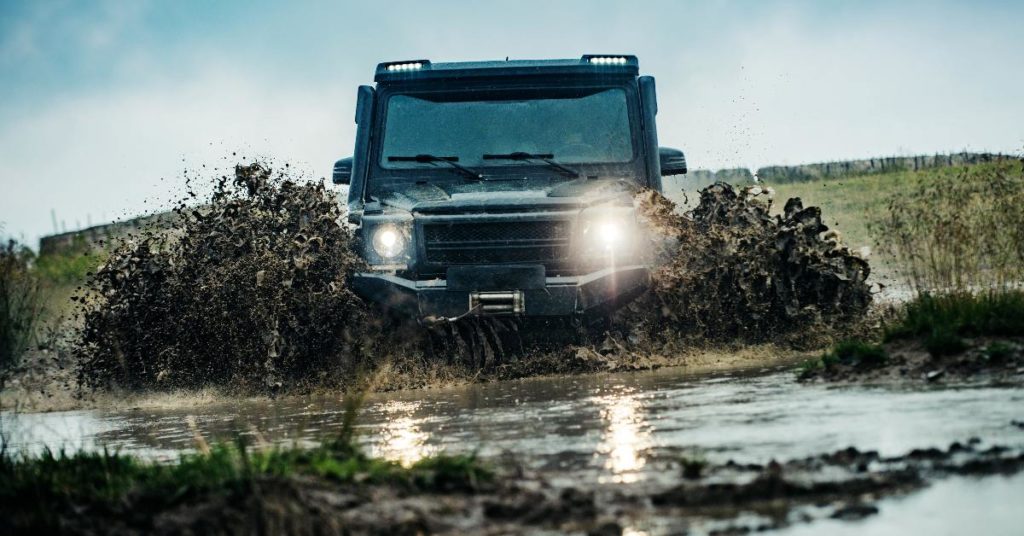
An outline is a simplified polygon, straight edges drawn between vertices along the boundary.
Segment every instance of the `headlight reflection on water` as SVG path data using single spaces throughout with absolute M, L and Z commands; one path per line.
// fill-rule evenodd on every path
M 601 406 L 601 416 L 606 426 L 600 443 L 597 448 L 597 456 L 605 456 L 604 467 L 611 473 L 611 477 L 601 477 L 601 482 L 631 483 L 643 479 L 642 470 L 646 464 L 644 453 L 651 445 L 650 438 L 651 434 L 650 427 L 643 414 L 643 407 L 637 395 L 619 394 L 599 398 L 595 401 Z
M 414 413 L 420 407 L 420 402 L 388 401 L 382 408 L 386 418 L 380 433 L 380 441 L 373 448 L 374 455 L 398 462 L 407 468 L 424 457 L 434 454 L 437 449 L 426 444 L 429 435 L 421 430 L 419 424 L 420 420 L 414 417 Z

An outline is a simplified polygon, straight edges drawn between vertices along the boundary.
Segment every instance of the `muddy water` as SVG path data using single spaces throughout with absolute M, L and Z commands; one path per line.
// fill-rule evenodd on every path
M 879 514 L 860 521 L 821 520 L 811 524 L 793 525 L 778 533 L 787 536 L 821 535 L 850 536 L 868 534 L 880 536 L 901 536 L 909 534 L 946 535 L 982 534 L 995 535 L 1020 535 L 1024 517 L 1020 507 L 1024 492 L 1024 474 L 1019 473 L 1013 476 L 998 476 L 983 478 L 957 477 L 938 482 L 918 493 L 884 500 L 879 504 Z
M 510 459 L 543 473 L 555 484 L 656 484 L 678 480 L 677 469 L 666 470 L 680 455 L 699 456 L 712 462 L 734 461 L 757 463 L 810 456 L 850 446 L 879 450 L 883 456 L 903 454 L 915 448 L 941 447 L 977 436 L 982 443 L 1024 447 L 1024 430 L 1010 422 L 1024 420 L 1024 390 L 988 387 L 932 388 L 833 387 L 795 384 L 793 370 L 779 368 L 693 377 L 672 369 L 643 373 L 544 378 L 447 389 L 400 392 L 368 398 L 359 420 L 360 439 L 371 453 L 408 463 L 433 452 L 475 451 L 500 463 Z M 197 432 L 208 441 L 228 441 L 241 434 L 253 442 L 312 443 L 335 434 L 343 418 L 342 400 L 326 397 L 235 400 L 177 409 L 173 407 L 78 411 L 41 414 L 3 415 L 3 429 L 12 450 L 35 453 L 44 448 L 87 449 L 109 448 L 157 459 L 170 459 L 194 446 Z M 836 534 L 860 530 L 882 533 L 917 532 L 929 522 L 948 529 L 954 521 L 964 528 L 983 526 L 992 534 L 1014 534 L 1024 520 L 1024 512 L 1000 506 L 1024 502 L 1024 474 L 1011 477 L 949 478 L 908 496 L 883 499 L 879 514 L 858 522 L 823 521 L 787 528 L 796 533 L 824 528 Z M 659 534 L 656 526 L 637 528 Z
M 795 384 L 792 370 L 775 369 L 692 377 L 669 368 L 654 372 L 545 378 L 444 389 L 400 392 L 368 398 L 359 420 L 360 439 L 372 453 L 409 463 L 433 451 L 475 451 L 494 458 L 510 451 L 525 465 L 573 478 L 585 478 L 605 482 L 628 482 L 654 478 L 661 472 L 659 461 L 686 455 L 699 455 L 711 462 L 759 462 L 808 456 L 849 446 L 879 450 L 882 455 L 898 455 L 915 448 L 940 446 L 974 437 L 991 444 L 1024 445 L 1024 431 L 1010 423 L 1024 418 L 1024 390 L 997 388 L 904 389 L 875 387 L 833 387 Z M 11 449 L 36 453 L 43 448 L 94 449 L 105 447 L 164 460 L 193 447 L 197 431 L 209 442 L 231 440 L 240 433 L 252 442 L 311 443 L 334 434 L 343 417 L 342 400 L 328 397 L 238 400 L 181 408 L 73 411 L 42 414 L 3 415 L 3 427 Z

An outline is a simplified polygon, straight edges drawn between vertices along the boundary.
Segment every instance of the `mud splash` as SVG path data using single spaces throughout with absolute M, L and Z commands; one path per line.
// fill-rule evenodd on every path
M 638 210 L 653 231 L 651 249 L 657 257 L 652 290 L 620 314 L 615 324 L 630 340 L 648 339 L 662 346 L 699 341 L 781 342 L 787 345 L 814 346 L 818 342 L 808 337 L 808 328 L 813 326 L 825 334 L 848 328 L 866 314 L 872 298 L 867 280 L 870 265 L 839 242 L 838 235 L 829 233 L 818 207 L 804 208 L 799 198 L 787 200 L 783 216 L 771 216 L 772 198 L 757 185 L 738 191 L 720 182 L 701 191 L 699 204 L 690 212 L 679 214 L 670 200 L 650 190 L 637 197 Z
M 77 349 L 79 382 L 91 388 L 168 389 L 223 385 L 246 391 L 273 392 L 282 387 L 336 387 L 359 378 L 382 390 L 550 374 L 653 368 L 676 364 L 696 346 L 729 343 L 781 343 L 788 346 L 808 345 L 806 334 L 844 327 L 864 314 L 869 304 L 868 265 L 828 235 L 817 208 L 803 208 L 798 199 L 788 201 L 784 216 L 770 216 L 771 203 L 756 186 L 739 191 L 722 183 L 703 189 L 698 207 L 682 215 L 668 199 L 650 190 L 636 196 L 638 211 L 650 230 L 653 289 L 584 338 L 565 337 L 565 326 L 558 326 L 561 338 L 537 336 L 542 327 L 501 319 L 485 325 L 474 319 L 444 327 L 443 333 L 393 321 L 376 314 L 349 289 L 348 278 L 361 264 L 339 203 L 321 183 L 299 182 L 260 163 L 236 167 L 234 175 L 217 178 L 211 197 L 201 204 L 194 194 L 179 203 L 173 228 L 150 227 L 117 245 L 108 262 L 93 275 L 81 300 L 84 323 Z
M 312 379 L 326 380 L 325 371 L 348 370 L 357 364 L 367 348 L 365 307 L 349 289 L 345 279 L 361 263 L 351 248 L 353 234 L 343 225 L 343 214 L 333 194 L 320 183 L 299 183 L 263 165 L 236 166 L 234 176 L 220 176 L 210 199 L 198 208 L 188 206 L 195 194 L 174 209 L 178 220 L 173 231 L 153 227 L 125 239 L 87 283 L 91 291 L 80 298 L 85 320 L 79 343 L 79 379 L 91 387 L 116 385 L 127 388 L 172 387 L 225 384 L 260 390 Z

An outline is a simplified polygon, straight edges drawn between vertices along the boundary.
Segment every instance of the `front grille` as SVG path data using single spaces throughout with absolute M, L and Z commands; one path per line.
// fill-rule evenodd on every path
M 423 225 L 427 263 L 438 265 L 481 264 L 521 264 L 528 263 L 549 265 L 569 260 L 572 228 L 569 221 L 511 221 L 507 222 L 467 222 Z

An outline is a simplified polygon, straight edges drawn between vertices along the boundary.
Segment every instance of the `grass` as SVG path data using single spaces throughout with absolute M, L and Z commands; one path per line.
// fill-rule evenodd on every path
M 819 358 L 806 361 L 802 363 L 798 371 L 801 377 L 811 376 L 815 371 L 832 369 L 838 366 L 845 366 L 860 369 L 870 369 L 884 365 L 888 360 L 888 354 L 882 346 L 857 339 L 850 339 L 839 342 Z
M 349 443 L 330 442 L 313 449 L 281 448 L 252 451 L 240 443 L 219 445 L 200 453 L 184 455 L 175 463 L 163 464 L 143 461 L 131 456 L 106 451 L 100 452 L 57 453 L 46 451 L 35 457 L 17 457 L 4 452 L 0 457 L 0 511 L 37 520 L 48 520 L 57 512 L 68 512 L 87 507 L 100 510 L 142 504 L 155 510 L 206 492 L 222 493 L 243 492 L 259 479 L 284 478 L 295 476 L 317 477 L 330 482 L 362 485 L 387 484 L 411 491 L 443 492 L 472 491 L 493 480 L 495 474 L 474 455 L 438 455 L 425 458 L 408 467 L 392 461 L 366 456 Z
M 90 250 L 81 252 L 75 251 L 57 253 L 40 256 L 35 259 L 34 270 L 40 280 L 52 286 L 71 285 L 78 285 L 84 282 L 89 274 L 95 271 L 108 256 L 103 252 Z
M 1009 160 L 970 166 L 898 172 L 805 183 L 780 184 L 776 188 L 780 198 L 801 196 L 806 205 L 820 205 L 828 221 L 836 220 L 845 232 L 847 246 L 869 245 L 890 265 L 908 289 L 914 290 L 914 298 L 901 305 L 900 314 L 883 331 L 884 340 L 919 339 L 933 357 L 959 354 L 969 348 L 967 338 L 983 336 L 1008 337 L 1024 335 L 1024 246 L 1024 169 L 1021 162 Z M 836 346 L 829 354 L 804 366 L 806 370 L 843 361 L 843 355 L 858 356 L 869 348 L 848 342 Z
M 867 246 L 875 250 L 877 245 L 868 228 L 868 223 L 879 220 L 884 214 L 886 205 L 885 200 L 909 190 L 912 184 L 930 172 L 937 172 L 941 170 L 930 170 L 926 172 L 902 172 L 857 176 L 847 178 L 798 183 L 769 184 L 776 192 L 775 211 L 780 213 L 787 199 L 797 197 L 802 199 L 804 206 L 821 206 L 824 221 L 829 227 L 842 233 L 845 244 L 852 248 Z
M 1015 346 L 1004 341 L 995 341 L 982 349 L 982 353 L 985 359 L 989 361 L 998 363 L 1003 362 L 1007 359 L 1012 356 L 1016 349 Z
M 993 290 L 979 293 L 965 292 L 938 294 L 922 293 L 904 306 L 903 313 L 896 322 L 886 328 L 885 337 L 887 341 L 911 338 L 922 338 L 929 353 L 936 357 L 960 353 L 967 348 L 964 337 L 997 336 L 1024 336 L 1024 290 L 1009 289 L 1005 290 Z
M 2 378 L 19 363 L 22 354 L 35 335 L 43 309 L 40 283 L 31 269 L 32 252 L 11 239 L 4 245 L 0 246 L 0 378 Z M 0 379 L 0 387 L 5 382 Z
M 398 462 L 364 455 L 355 442 L 355 422 L 366 393 L 359 389 L 354 395 L 345 396 L 343 418 L 338 435 L 314 448 L 249 448 L 240 435 L 235 442 L 211 446 L 196 432 L 197 453 L 183 454 L 175 463 L 155 463 L 115 452 L 78 452 L 71 454 L 46 450 L 39 456 L 16 456 L 7 451 L 5 442 L 0 441 L 0 529 L 6 521 L 16 526 L 58 526 L 60 514 L 78 515 L 82 511 L 117 512 L 144 509 L 152 513 L 206 493 L 245 493 L 258 483 L 295 477 L 320 479 L 329 483 L 356 485 L 390 485 L 409 492 L 471 492 L 494 480 L 495 473 L 474 454 L 462 455 L 440 454 L 423 458 L 407 467 Z
M 929 256 L 930 251 L 938 254 L 944 251 L 943 245 L 959 247 L 965 258 L 982 260 L 1012 253 L 1016 244 L 1024 243 L 1024 198 L 1024 179 L 1019 162 L 1009 160 L 968 166 L 882 173 L 808 182 L 769 184 L 776 192 L 775 210 L 780 213 L 786 199 L 800 196 L 805 206 L 820 206 L 826 224 L 842 233 L 844 244 L 854 249 L 866 246 L 872 249 L 874 271 L 910 279 L 932 258 L 940 268 L 942 259 L 951 260 L 949 255 Z M 958 237 L 958 243 L 949 240 L 956 227 L 953 222 L 970 221 L 970 235 Z M 1019 257 L 1016 263 L 982 261 L 990 266 L 1019 267 L 1024 264 Z M 969 266 L 956 265 L 966 270 Z

